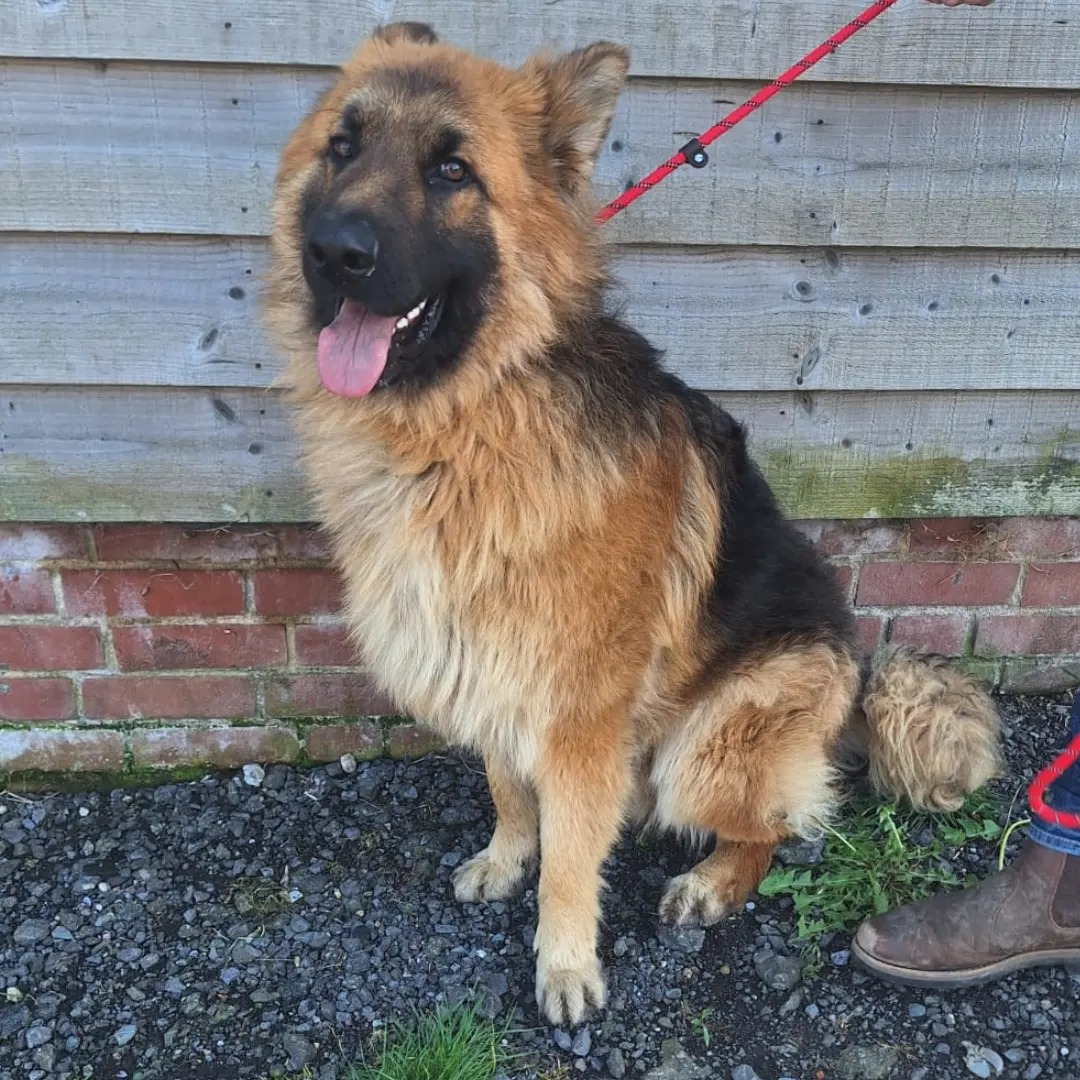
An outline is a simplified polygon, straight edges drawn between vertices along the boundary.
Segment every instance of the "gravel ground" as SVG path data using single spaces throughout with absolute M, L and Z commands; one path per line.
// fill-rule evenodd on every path
M 530 950 L 536 891 L 514 904 L 460 907 L 450 899 L 450 871 L 486 841 L 492 813 L 482 774 L 473 761 L 452 756 L 300 771 L 281 766 L 143 790 L 0 798 L 0 992 L 0 1078 L 126 1078 L 340 1077 L 375 1029 L 434 1003 L 478 995 L 487 1014 L 512 1022 L 511 1047 L 525 1056 L 514 1077 L 647 1076 L 654 1080 L 818 1078 L 944 1080 L 997 1075 L 1025 1080 L 1080 1077 L 1080 974 L 1056 969 L 1017 976 L 981 990 L 941 995 L 891 989 L 852 969 L 840 940 L 823 975 L 801 982 L 783 902 L 762 902 L 709 932 L 660 929 L 653 913 L 664 879 L 689 865 L 675 843 L 626 841 L 611 862 L 602 953 L 610 978 L 610 1010 L 576 1033 L 536 1027 Z M 1013 699 L 1003 703 L 1013 775 L 1002 787 L 1010 793 L 1048 758 L 1066 723 L 1061 700 Z M 960 872 L 984 873 L 992 853 L 985 845 L 955 857 Z

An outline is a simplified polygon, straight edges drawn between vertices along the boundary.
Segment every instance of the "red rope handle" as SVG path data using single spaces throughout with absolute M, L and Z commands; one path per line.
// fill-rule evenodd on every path
M 876 0 L 871 6 L 756 94 L 715 124 L 696 140 L 699 148 L 706 147 L 735 126 L 828 55 L 895 4 L 898 0 Z M 605 222 L 623 210 L 681 166 L 691 162 L 684 148 L 648 175 L 626 190 L 597 214 L 597 222 Z
M 1069 829 L 1080 829 L 1080 814 L 1058 811 L 1046 804 L 1044 796 L 1049 786 L 1056 780 L 1061 777 L 1068 768 L 1080 760 L 1080 736 L 1076 736 L 1072 741 L 1068 748 L 1047 767 L 1038 773 L 1029 790 L 1029 804 L 1033 813 L 1045 822 Z

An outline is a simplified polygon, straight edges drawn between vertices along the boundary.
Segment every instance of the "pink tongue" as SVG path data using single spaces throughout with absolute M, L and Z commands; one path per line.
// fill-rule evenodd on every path
M 361 397 L 367 395 L 378 381 L 386 365 L 388 353 L 396 322 L 394 318 L 375 315 L 347 298 L 336 318 L 319 333 L 317 355 L 319 376 L 324 387 L 333 394 L 346 397 Z

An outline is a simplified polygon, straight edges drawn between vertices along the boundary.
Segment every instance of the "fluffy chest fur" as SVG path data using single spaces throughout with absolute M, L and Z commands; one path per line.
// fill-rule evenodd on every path
M 308 440 L 306 462 L 314 483 L 320 516 L 330 534 L 345 583 L 345 613 L 367 668 L 402 710 L 433 725 L 449 741 L 501 759 L 523 774 L 529 773 L 544 726 L 553 713 L 550 661 L 520 618 L 480 619 L 476 618 L 482 538 L 457 543 L 466 547 L 455 565 L 446 558 L 446 534 L 463 529 L 456 513 L 432 511 L 440 496 L 439 477 L 431 471 L 415 473 L 372 438 Z

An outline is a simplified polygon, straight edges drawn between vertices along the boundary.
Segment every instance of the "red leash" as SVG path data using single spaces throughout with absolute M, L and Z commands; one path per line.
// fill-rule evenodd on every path
M 1037 775 L 1029 791 L 1029 802 L 1032 812 L 1044 821 L 1068 829 L 1080 829 L 1080 814 L 1059 811 L 1047 805 L 1044 798 L 1047 788 L 1071 766 L 1080 760 L 1080 736 L 1077 736 L 1063 753 Z
M 791 84 L 825 57 L 895 4 L 898 0 L 876 0 L 873 4 L 839 31 L 744 103 L 720 120 L 701 136 L 690 141 L 671 158 L 648 175 L 626 190 L 596 214 L 599 222 L 606 222 L 683 165 L 688 164 L 696 168 L 703 168 L 709 161 L 705 148 L 759 108 L 780 91 Z

